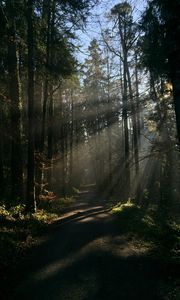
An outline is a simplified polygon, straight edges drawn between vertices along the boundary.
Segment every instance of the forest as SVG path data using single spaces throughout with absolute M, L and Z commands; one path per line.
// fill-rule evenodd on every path
M 158 0 L 110 0 L 0 0 L 0 251 L 1 299 L 103 300 L 107 299 L 180 300 L 180 27 L 180 0 Z

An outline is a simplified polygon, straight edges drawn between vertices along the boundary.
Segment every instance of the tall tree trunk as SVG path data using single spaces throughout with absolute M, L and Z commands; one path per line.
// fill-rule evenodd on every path
M 44 18 L 47 18 L 47 25 L 46 48 L 46 71 L 44 83 L 43 103 L 43 112 L 42 119 L 41 138 L 41 147 L 40 149 L 42 153 L 44 150 L 45 141 L 46 129 L 46 118 L 47 110 L 48 96 L 49 80 L 48 75 L 48 71 L 50 56 L 50 33 L 51 23 L 50 25 L 51 19 L 51 11 L 50 2 L 46 0 L 44 0 L 43 7 L 44 5 Z
M 65 198 L 66 194 L 66 186 L 65 180 L 66 182 L 65 161 L 65 128 L 64 121 L 65 123 L 64 113 L 64 109 L 62 95 L 62 88 L 59 89 L 60 108 L 60 131 L 61 153 L 62 173 L 62 179 L 61 184 L 62 184 L 61 188 L 62 190 L 62 194 Z
M 127 99 L 128 101 L 127 88 L 127 76 L 125 66 L 124 64 L 123 73 L 124 73 L 123 76 L 124 85 L 123 88 L 123 107 L 122 114 L 124 127 L 124 131 L 125 149 L 125 158 L 129 159 L 129 140 L 128 123 L 128 106 Z
M 74 131 L 74 108 L 73 95 L 73 91 L 71 91 L 71 116 L 70 133 L 70 160 L 69 165 L 70 163 L 69 170 L 69 180 L 70 188 L 72 188 L 73 182 L 72 183 L 73 175 L 73 147 Z
M 140 104 L 139 100 L 140 102 L 139 95 L 139 86 L 138 69 L 138 61 L 137 54 L 135 51 L 135 82 L 136 100 L 137 117 L 137 130 L 138 136 L 140 136 L 141 126 L 141 117 Z
M 22 107 L 20 96 L 20 85 L 19 72 L 17 51 L 17 47 L 15 21 L 15 16 L 11 15 L 9 20 L 8 27 L 8 62 L 9 84 L 10 110 L 11 116 L 11 169 L 12 199 L 15 201 L 23 197 L 23 167 L 21 137 L 21 105 Z M 8 5 L 9 5 L 12 12 L 14 5 L 14 1 L 9 1 Z
M 50 84 L 49 91 L 49 110 L 48 127 L 48 159 L 52 159 L 53 155 L 53 88 L 52 84 Z
M 2 102 L 3 100 L 1 96 L 0 97 L 0 138 L 1 136 L 0 141 L 0 189 L 1 197 L 3 197 L 4 191 L 4 174 L 3 157 L 3 141 L 4 137 L 3 124 L 3 113 Z
M 47 110 L 48 94 L 48 78 L 46 78 L 44 84 L 43 102 L 43 112 L 42 121 L 41 138 L 41 147 L 40 149 L 42 153 L 44 150 L 45 141 L 45 137 L 46 127 L 45 129 L 46 121 L 46 114 Z
M 135 160 L 136 174 L 139 170 L 139 157 L 138 140 L 137 124 L 136 115 L 136 102 L 134 100 L 132 88 L 131 79 L 128 63 L 126 60 L 126 68 L 128 81 L 129 91 L 130 99 L 131 109 L 132 119 L 133 137 L 134 155 Z
M 124 133 L 125 157 L 125 174 L 126 180 L 125 185 L 125 189 L 124 193 L 127 198 L 129 197 L 130 183 L 130 177 L 129 158 L 129 134 L 128 125 L 128 121 L 127 96 L 127 77 L 126 70 L 124 62 L 123 63 L 123 78 L 124 82 L 123 91 L 123 106 L 122 115 L 124 127 Z
M 124 127 L 124 131 L 125 147 L 125 158 L 129 159 L 129 141 L 128 122 L 128 91 L 127 72 L 127 52 L 123 35 L 121 26 L 121 22 L 120 15 L 118 17 L 119 29 L 119 33 L 121 41 L 122 46 L 123 58 L 123 100 L 123 104 L 122 115 Z M 121 61 L 120 63 L 120 70 L 121 68 Z
M 36 208 L 35 193 L 35 168 L 34 145 L 34 40 L 33 17 L 33 0 L 28 0 L 27 5 L 27 14 L 28 30 L 27 34 L 28 42 L 28 155 L 27 178 L 27 197 L 26 208 L 28 212 L 35 212 Z
M 51 159 L 52 159 L 53 155 L 53 118 L 54 112 L 53 105 L 54 107 L 53 92 L 53 85 L 51 82 L 49 85 L 49 111 L 48 118 L 49 116 L 48 123 L 48 158 Z M 54 52 L 53 46 L 54 42 L 54 36 L 55 10 L 55 6 L 56 2 L 53 0 L 51 6 L 52 4 L 51 10 L 50 25 L 50 29 L 49 54 L 49 59 L 50 65 L 54 65 L 53 64 L 54 56 L 53 58 Z
M 40 151 L 41 145 L 41 133 L 42 115 L 42 108 L 43 88 L 43 84 L 42 80 L 39 80 L 39 81 L 35 86 L 35 100 L 36 98 L 35 107 L 35 137 L 34 135 L 35 143 L 35 151 Z M 36 78 L 37 81 L 39 78 Z
M 110 69 L 109 54 L 109 50 L 107 47 L 107 86 L 108 108 L 107 124 L 108 136 L 108 165 L 109 171 L 108 169 L 109 174 L 108 174 L 110 190 L 110 195 L 112 191 L 112 186 L 111 188 L 112 182 L 112 133 L 111 126 L 112 108 L 110 96 Z
M 124 32 L 122 31 L 121 20 L 120 14 L 118 14 L 118 19 L 119 33 L 122 47 L 123 59 L 122 58 L 123 64 L 123 78 L 124 82 L 123 89 L 123 106 L 122 115 L 124 127 L 124 132 L 125 152 L 125 170 L 126 176 L 125 193 L 125 197 L 129 197 L 130 185 L 131 185 L 130 178 L 129 158 L 129 139 L 128 120 L 128 81 L 127 62 L 127 56 L 126 37 L 126 28 L 124 28 Z

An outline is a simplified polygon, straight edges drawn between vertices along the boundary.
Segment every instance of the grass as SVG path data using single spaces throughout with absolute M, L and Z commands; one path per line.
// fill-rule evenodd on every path
M 158 264 L 160 264 L 166 275 L 166 279 L 160 288 L 162 294 L 166 300 L 180 300 L 180 271 L 179 273 L 180 265 L 180 224 L 179 220 L 173 218 L 168 215 L 167 210 L 161 209 L 161 210 L 155 205 L 149 206 L 148 208 L 144 209 L 133 203 L 130 200 L 123 204 L 119 203 L 112 208 L 113 213 L 117 215 L 119 220 L 119 230 L 122 234 L 126 234 L 136 248 L 146 248 L 146 254 L 157 260 Z

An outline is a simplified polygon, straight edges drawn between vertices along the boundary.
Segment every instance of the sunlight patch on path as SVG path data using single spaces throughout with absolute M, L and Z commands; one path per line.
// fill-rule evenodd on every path
M 39 272 L 34 277 L 35 281 L 39 281 L 44 280 L 48 278 L 53 277 L 60 272 L 63 273 L 63 271 L 71 266 L 76 263 L 84 257 L 86 257 L 97 251 L 101 251 L 105 254 L 111 254 L 118 257 L 125 258 L 132 256 L 137 256 L 144 255 L 148 249 L 144 247 L 139 247 L 135 246 L 132 242 L 128 241 L 127 236 L 115 236 L 117 237 L 108 236 L 102 237 L 95 239 L 83 247 L 78 251 L 74 254 L 67 255 L 67 257 L 48 265 Z

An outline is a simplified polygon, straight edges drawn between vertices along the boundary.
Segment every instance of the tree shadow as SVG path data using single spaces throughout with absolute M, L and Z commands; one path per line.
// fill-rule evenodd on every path
M 143 254 L 131 253 L 125 256 L 121 250 L 129 246 L 123 235 L 133 230 L 139 232 L 138 228 L 142 226 L 143 212 L 133 209 L 122 216 L 122 223 L 117 216 L 113 216 L 106 210 L 99 207 L 82 213 L 62 224 L 58 224 L 50 234 L 49 239 L 34 252 L 21 270 L 21 283 L 18 287 L 13 295 L 10 295 L 9 299 L 50 299 L 54 300 L 59 299 L 67 300 L 96 299 L 148 299 L 159 300 L 164 298 L 161 295 L 161 284 L 167 280 L 161 265 L 156 259 L 149 255 Z M 133 223 L 128 228 L 128 220 L 133 219 Z M 136 229 L 133 226 L 134 222 L 139 223 Z
M 76 261 L 67 268 L 58 271 L 52 276 L 48 276 L 44 279 L 35 281 L 29 281 L 24 285 L 19 287 L 19 290 L 13 299 L 53 299 L 51 300 L 61 299 L 78 300 L 85 299 L 89 300 L 94 299 L 100 300 L 109 299 L 158 299 L 158 300 L 162 299 L 158 290 L 163 276 L 156 262 L 147 257 L 129 257 L 125 258 L 116 256 L 107 251 L 95 250 Z

